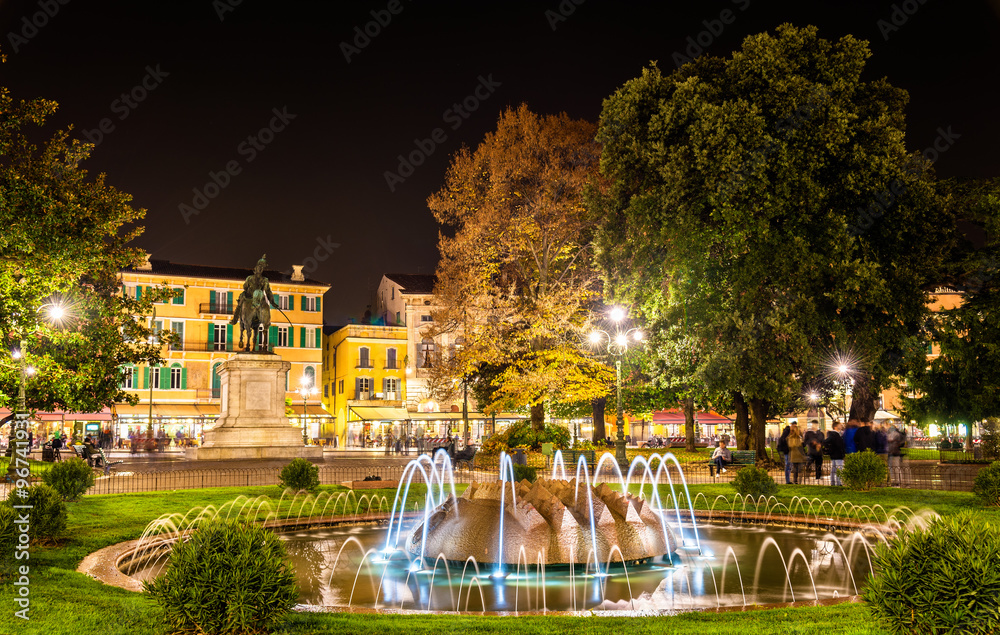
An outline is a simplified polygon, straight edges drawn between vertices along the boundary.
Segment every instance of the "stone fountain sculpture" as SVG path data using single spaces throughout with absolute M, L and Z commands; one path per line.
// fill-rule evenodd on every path
M 600 562 L 635 562 L 670 553 L 676 549 L 676 540 L 649 502 L 630 494 L 622 495 L 604 484 L 589 488 L 575 480 L 559 480 L 508 482 L 472 483 L 460 498 L 450 497 L 428 517 L 425 546 L 423 522 L 414 527 L 407 541 L 407 548 L 412 554 L 435 558 L 441 553 L 448 561 L 463 562 L 472 555 L 479 563 L 497 563 L 500 542 L 501 508 L 503 515 L 503 551 L 498 561 L 513 565 L 517 563 L 522 544 L 529 564 L 585 564 L 595 545 Z

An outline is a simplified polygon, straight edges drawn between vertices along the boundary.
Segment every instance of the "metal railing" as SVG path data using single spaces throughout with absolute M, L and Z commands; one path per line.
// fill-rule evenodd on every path
M 231 303 L 199 303 L 199 313 L 204 314 L 232 315 L 234 312 L 234 305 Z

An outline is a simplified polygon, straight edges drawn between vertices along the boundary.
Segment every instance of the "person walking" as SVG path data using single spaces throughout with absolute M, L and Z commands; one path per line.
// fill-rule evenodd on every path
M 830 484 L 833 486 L 843 486 L 839 476 L 839 472 L 843 467 L 845 452 L 845 446 L 843 438 L 841 434 L 844 430 L 844 423 L 838 422 L 834 424 L 834 429 L 828 432 L 824 441 L 824 450 L 830 458 Z
M 792 424 L 790 432 L 787 439 L 787 443 L 789 452 L 788 455 L 792 465 L 792 471 L 795 484 L 799 484 L 799 474 L 804 471 L 808 458 L 805 451 L 803 437 L 798 428 L 797 424 Z
M 902 472 L 902 450 L 906 443 L 906 434 L 895 426 L 891 424 L 886 435 L 887 441 L 887 458 L 889 470 L 889 478 L 892 485 L 899 487 L 903 485 Z
M 791 484 L 791 462 L 789 458 L 789 451 L 788 438 L 791 432 L 790 426 L 786 426 L 783 431 L 777 443 L 776 448 L 777 452 L 783 456 L 785 463 L 785 484 Z
M 818 422 L 815 420 L 811 420 L 808 425 L 808 430 L 805 434 L 804 438 L 805 446 L 807 450 L 809 459 L 809 464 L 815 466 L 815 478 L 818 480 L 822 478 L 823 450 L 823 443 L 825 436 L 822 431 L 817 429 Z

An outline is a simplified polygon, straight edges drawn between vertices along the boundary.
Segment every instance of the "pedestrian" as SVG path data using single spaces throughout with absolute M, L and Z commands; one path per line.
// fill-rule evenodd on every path
M 385 443 L 384 447 L 386 456 L 390 456 L 391 454 L 393 444 L 393 440 L 391 432 L 388 432 L 385 437 Z
M 732 462 L 731 452 L 727 448 L 725 441 L 720 441 L 718 446 L 714 451 L 711 458 L 715 465 L 718 474 L 724 473 L 728 470 L 723 466 Z
M 858 451 L 855 444 L 855 436 L 857 432 L 859 421 L 852 419 L 847 422 L 842 435 L 845 446 L 845 454 L 852 454 Z
M 845 445 L 842 435 L 845 425 L 841 422 L 834 423 L 834 429 L 828 432 L 824 441 L 824 449 L 830 458 L 830 484 L 834 486 L 841 486 L 842 483 L 839 476 L 839 472 L 843 467 L 845 452 Z
M 873 451 L 887 462 L 888 453 L 887 442 L 887 435 L 883 425 L 876 423 L 873 428 L 874 438 L 874 444 Z
M 875 435 L 869 422 L 859 422 L 858 427 L 853 439 L 856 452 L 863 452 L 866 450 L 871 450 L 874 452 L 876 448 L 876 442 Z
M 787 440 L 789 456 L 792 466 L 792 471 L 795 484 L 799 484 L 799 477 L 800 471 L 804 473 L 808 459 L 804 446 L 803 437 L 798 428 L 797 424 L 792 424 Z
M 902 450 L 906 444 L 906 433 L 891 424 L 886 435 L 887 441 L 887 461 L 889 469 L 889 474 L 890 482 L 897 487 L 902 485 Z
M 777 452 L 783 456 L 785 463 L 785 484 L 791 484 L 791 462 L 789 458 L 789 452 L 788 437 L 790 436 L 791 430 L 790 426 L 786 426 L 782 432 L 776 446 Z
M 823 432 L 817 428 L 818 424 L 817 420 L 811 420 L 808 425 L 808 429 L 804 436 L 804 442 L 808 453 L 809 463 L 815 467 L 815 478 L 818 480 L 822 478 L 823 450 L 823 443 L 825 436 Z

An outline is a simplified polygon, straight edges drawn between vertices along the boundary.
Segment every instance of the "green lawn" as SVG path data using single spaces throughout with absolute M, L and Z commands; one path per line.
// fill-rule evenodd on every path
M 163 513 L 183 514 L 196 507 L 223 505 L 239 496 L 260 497 L 273 508 L 300 513 L 301 502 L 282 497 L 278 486 L 267 487 L 229 488 L 93 496 L 71 503 L 66 543 L 58 547 L 33 547 L 31 559 L 31 620 L 25 623 L 13 616 L 14 587 L 6 584 L 0 591 L 0 633 L 74 634 L 96 632 L 106 635 L 165 634 L 158 608 L 143 595 L 105 586 L 74 571 L 84 555 L 107 545 L 138 537 L 149 522 Z M 752 631 L 757 635 L 772 633 L 881 633 L 867 622 L 866 608 L 858 604 L 728 613 L 695 613 L 653 618 L 578 617 L 470 617 L 464 616 L 340 614 L 293 614 L 283 632 L 301 634 L 338 633 L 557 633 L 696 633 L 700 635 Z M 781 485 L 776 498 L 790 507 L 795 496 L 808 501 L 819 497 L 833 502 L 849 500 L 858 505 L 881 505 L 886 511 L 902 505 L 915 509 L 930 507 L 945 515 L 978 506 L 970 493 L 884 489 L 866 493 L 852 493 L 839 488 Z M 700 509 L 727 504 L 719 496 L 733 500 L 733 489 L 727 484 L 691 486 L 691 493 Z M 344 493 L 344 488 L 322 487 L 324 497 Z M 418 504 L 426 489 L 417 485 L 411 493 Z M 366 495 L 386 496 L 391 503 L 393 491 L 377 490 Z M 993 516 L 1000 513 L 992 509 L 983 513 Z M 666 497 L 670 490 L 664 486 L 660 494 Z

